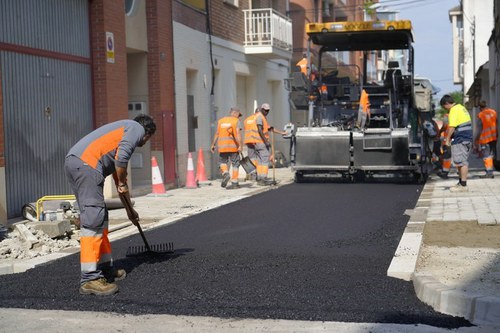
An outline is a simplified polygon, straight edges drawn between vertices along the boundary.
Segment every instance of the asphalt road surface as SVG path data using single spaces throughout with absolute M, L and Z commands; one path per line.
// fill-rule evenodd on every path
M 177 223 L 146 232 L 149 241 L 154 244 L 174 241 L 176 253 L 170 256 L 125 258 L 127 246 L 141 244 L 140 236 L 133 236 L 113 243 L 116 266 L 123 267 L 129 272 L 127 278 L 119 283 L 120 293 L 109 297 L 82 296 L 78 294 L 79 255 L 73 255 L 21 274 L 0 276 L 0 307 L 114 312 L 126 314 L 164 314 L 246 318 L 413 324 L 424 324 L 438 327 L 453 328 L 471 325 L 466 320 L 437 313 L 416 298 L 412 283 L 387 277 L 386 272 L 409 217 L 404 215 L 404 210 L 413 208 L 422 189 L 422 185 L 376 184 L 288 184 L 287 185 L 183 220 Z

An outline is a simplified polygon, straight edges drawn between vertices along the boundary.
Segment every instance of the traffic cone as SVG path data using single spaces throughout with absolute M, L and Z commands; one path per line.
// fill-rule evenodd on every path
M 157 194 L 161 194 L 166 192 L 165 189 L 161 175 L 160 170 L 158 166 L 156 158 L 153 156 L 151 160 L 152 166 L 152 193 Z
M 197 182 L 201 182 L 208 181 L 206 174 L 204 162 L 203 152 L 201 148 L 200 148 L 198 153 L 196 179 Z
M 185 187 L 188 188 L 192 189 L 197 188 L 197 184 L 195 178 L 194 170 L 194 166 L 191 153 L 190 151 L 188 154 L 187 173 L 186 178 L 186 182 Z

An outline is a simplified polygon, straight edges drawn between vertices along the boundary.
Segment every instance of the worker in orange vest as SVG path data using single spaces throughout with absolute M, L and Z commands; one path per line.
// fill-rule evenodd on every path
M 482 178 L 494 178 L 493 172 L 494 170 L 493 160 L 495 153 L 498 136 L 497 125 L 497 115 L 496 111 L 487 107 L 486 101 L 482 101 L 479 103 L 480 111 L 477 117 L 478 117 L 478 131 L 474 141 L 475 147 L 480 153 L 482 157 L 486 171 L 485 175 L 479 176 Z
M 369 121 L 370 115 L 370 109 L 369 96 L 367 92 L 363 89 L 361 95 L 359 103 L 357 126 L 358 128 L 363 129 Z
M 296 66 L 300 67 L 300 70 L 306 77 L 308 73 L 308 62 L 307 55 L 305 54 L 303 54 L 303 58 L 298 62 L 297 62 Z
M 450 170 L 452 165 L 451 151 L 448 146 L 446 141 L 448 129 L 448 112 L 443 117 L 442 125 L 440 129 L 441 143 L 441 152 L 442 150 L 441 159 L 441 170 L 436 174 L 443 179 L 447 179 Z
M 258 164 L 258 157 L 256 152 L 255 145 L 259 140 L 259 134 L 257 126 L 256 121 L 257 116 L 260 111 L 260 107 L 257 107 L 253 114 L 244 120 L 244 143 L 247 148 L 247 156 L 256 167 Z M 256 171 L 248 175 L 249 179 L 253 180 L 257 180 L 257 175 Z
M 240 161 L 240 154 L 242 150 L 239 119 L 242 115 L 239 109 L 233 106 L 230 110 L 230 115 L 222 118 L 218 122 L 217 130 L 214 136 L 211 148 L 212 153 L 214 154 L 216 142 L 219 153 L 219 166 L 222 176 L 221 186 L 229 190 L 240 188 L 238 180 Z M 232 174 L 229 173 L 230 165 L 232 168 Z M 228 186 L 229 179 L 232 183 Z

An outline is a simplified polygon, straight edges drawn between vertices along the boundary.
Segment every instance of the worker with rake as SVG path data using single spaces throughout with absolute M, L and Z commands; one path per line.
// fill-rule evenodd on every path
M 76 197 L 80 213 L 80 242 L 81 250 L 80 259 L 81 265 L 80 294 L 109 295 L 118 292 L 118 285 L 113 282 L 126 278 L 126 272 L 122 269 L 114 269 L 113 264 L 111 247 L 108 237 L 108 213 L 104 199 L 103 190 L 105 178 L 112 174 L 121 199 L 131 200 L 127 182 L 127 165 L 136 147 L 142 147 L 156 131 L 156 126 L 152 118 L 146 115 L 139 115 L 133 120 L 122 120 L 111 123 L 98 128 L 81 139 L 69 151 L 65 160 L 65 171 L 69 182 Z M 128 218 L 135 224 L 139 223 L 139 216 L 135 210 L 127 210 Z

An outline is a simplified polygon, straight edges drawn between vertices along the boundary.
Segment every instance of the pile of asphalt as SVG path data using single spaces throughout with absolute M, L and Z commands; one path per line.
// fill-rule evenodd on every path
M 439 314 L 416 298 L 412 283 L 388 277 L 386 272 L 409 217 L 403 212 L 414 207 L 423 186 L 417 185 L 373 184 L 294 184 L 245 199 L 183 220 L 175 224 L 148 231 L 146 235 L 152 244 L 174 241 L 177 253 L 169 256 L 150 256 L 125 258 L 127 246 L 142 244 L 139 236 L 133 236 L 113 243 L 116 265 L 125 268 L 129 274 L 126 279 L 119 282 L 120 292 L 110 297 L 82 296 L 78 294 L 79 260 L 77 255 L 69 256 L 45 266 L 15 276 L 0 276 L 0 307 L 100 311 L 130 314 L 164 314 L 246 318 L 413 324 L 424 324 L 438 327 L 453 328 L 472 325 L 465 319 Z

